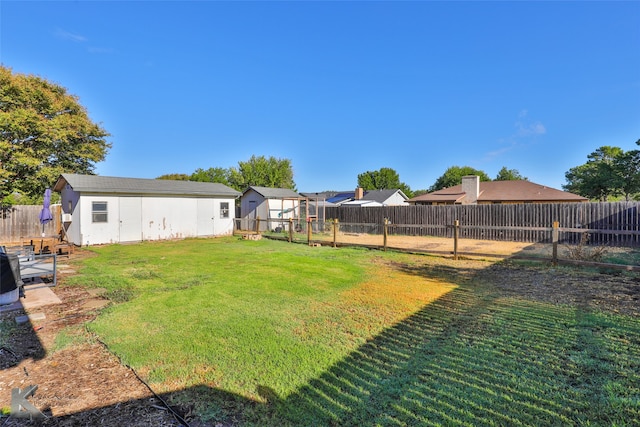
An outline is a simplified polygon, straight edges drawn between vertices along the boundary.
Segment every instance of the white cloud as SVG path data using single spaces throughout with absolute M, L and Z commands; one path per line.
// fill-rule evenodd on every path
M 484 155 L 485 160 L 490 161 L 501 157 L 507 153 L 527 144 L 526 138 L 546 134 L 546 127 L 539 121 L 533 121 L 528 118 L 528 110 L 524 109 L 518 113 L 517 121 L 514 124 L 515 132 L 506 138 L 500 138 L 498 141 L 501 147 L 489 152 Z
M 537 135 L 541 135 L 546 133 L 546 128 L 541 122 L 537 121 L 532 121 L 528 119 L 528 111 L 525 109 L 520 111 L 518 115 L 518 119 L 513 126 L 516 128 L 516 133 L 512 136 L 515 138 L 532 136 Z
M 69 32 L 65 30 L 58 28 L 57 28 L 54 33 L 55 36 L 61 39 L 66 40 L 67 40 L 79 43 L 86 42 L 87 38 L 81 35 Z
M 546 129 L 544 125 L 539 122 L 525 123 L 520 122 L 516 122 L 515 126 L 517 130 L 515 137 L 526 137 L 536 135 L 541 135 L 546 133 Z

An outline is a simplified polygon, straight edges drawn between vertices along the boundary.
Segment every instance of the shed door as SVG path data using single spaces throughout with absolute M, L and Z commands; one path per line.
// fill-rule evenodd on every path
M 197 199 L 197 236 L 210 236 L 215 235 L 215 226 L 214 203 L 214 199 Z
M 120 242 L 124 242 L 139 241 L 143 240 L 142 235 L 142 197 L 120 197 L 119 202 L 119 221 L 120 219 L 119 230 L 120 234 L 119 239 Z

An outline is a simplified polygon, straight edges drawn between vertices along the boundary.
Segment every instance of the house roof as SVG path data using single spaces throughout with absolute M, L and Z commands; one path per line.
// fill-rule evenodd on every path
M 328 202 L 333 203 L 340 203 L 342 202 L 351 200 L 355 198 L 355 193 L 356 192 L 353 191 L 349 192 L 344 192 L 338 193 L 327 199 Z
M 588 199 L 581 196 L 524 180 L 512 180 L 510 181 L 491 181 L 479 183 L 479 190 L 478 203 L 487 202 L 539 202 L 588 201 Z M 462 203 L 467 194 L 462 191 L 462 184 L 415 197 L 409 200 L 410 203 Z
M 305 197 L 307 197 L 310 199 L 323 199 L 327 200 L 334 197 L 339 194 L 344 193 L 349 193 L 349 191 L 323 191 L 321 192 L 301 192 L 300 194 Z M 355 191 L 351 191 L 352 197 Z
M 301 198 L 300 194 L 290 189 L 282 188 L 275 188 L 255 186 L 251 186 L 245 190 L 243 194 L 245 194 L 249 191 L 252 190 L 263 196 L 264 198 L 271 199 L 294 199 Z
M 345 206 L 364 206 L 368 207 L 379 206 L 384 206 L 384 204 L 383 203 L 378 201 L 372 200 L 358 199 L 360 200 L 353 200 L 345 202 L 340 205 Z
M 380 203 L 384 203 L 390 198 L 397 193 L 398 193 L 402 196 L 404 200 L 408 200 L 408 198 L 401 190 L 397 189 L 384 189 L 382 190 L 368 190 L 363 197 L 362 200 L 368 200 L 375 201 Z
M 61 174 L 55 185 L 54 190 L 60 192 L 68 183 L 74 191 L 83 192 L 100 193 L 133 194 L 184 195 L 201 196 L 219 196 L 236 197 L 241 196 L 239 192 L 223 184 L 215 183 L 188 181 L 111 177 L 92 175 L 70 174 Z

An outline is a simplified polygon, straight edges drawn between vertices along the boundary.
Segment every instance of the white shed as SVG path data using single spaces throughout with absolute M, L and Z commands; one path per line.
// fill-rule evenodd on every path
M 57 180 L 53 190 L 61 193 L 62 219 L 69 242 L 80 246 L 84 245 L 195 237 L 228 235 L 233 233 L 235 214 L 235 200 L 240 196 L 239 192 L 223 184 L 185 181 L 108 177 L 91 175 L 63 174 Z
M 300 203 L 302 196 L 298 193 L 290 189 L 251 186 L 242 193 L 241 202 L 241 214 L 242 221 L 241 228 L 248 229 L 254 229 L 255 225 L 254 220 L 260 219 L 260 230 L 280 228 L 286 231 L 289 219 L 300 220 Z

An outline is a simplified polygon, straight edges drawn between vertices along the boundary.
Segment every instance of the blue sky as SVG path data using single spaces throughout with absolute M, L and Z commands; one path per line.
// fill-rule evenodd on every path
M 112 150 L 96 169 L 99 175 L 150 178 L 169 173 L 191 173 L 198 168 L 232 167 L 256 154 L 290 159 L 299 191 L 347 190 L 356 187 L 358 173 L 392 167 L 413 190 L 429 188 L 450 166 L 469 166 L 485 171 L 492 179 L 503 166 L 516 170 L 533 182 L 557 188 L 565 183 L 564 172 L 587 161 L 587 155 L 604 144 L 633 150 L 640 135 L 640 2 L 251 2 L 55 1 L 0 1 L 0 62 L 18 73 L 35 74 L 65 87 L 111 135 Z

